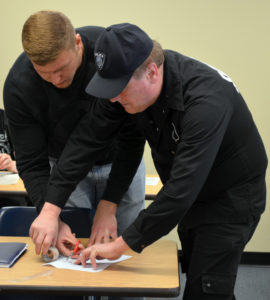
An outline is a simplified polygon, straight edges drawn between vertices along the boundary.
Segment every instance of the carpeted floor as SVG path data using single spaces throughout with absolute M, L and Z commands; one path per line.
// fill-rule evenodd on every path
M 237 279 L 235 289 L 236 300 L 270 300 L 270 266 L 243 265 L 240 265 Z M 181 274 L 180 279 L 180 283 L 181 289 L 179 297 L 175 298 L 145 298 L 145 300 L 163 299 L 182 300 L 183 293 L 185 282 L 185 274 Z

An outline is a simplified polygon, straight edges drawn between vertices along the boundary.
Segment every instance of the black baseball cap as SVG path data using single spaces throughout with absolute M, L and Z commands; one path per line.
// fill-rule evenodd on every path
M 120 94 L 128 83 L 136 69 L 147 59 L 151 52 L 153 47 L 153 41 L 145 32 L 135 25 L 127 23 L 122 23 L 107 27 L 100 35 L 96 41 L 94 53 L 96 67 L 97 71 L 85 89 L 87 93 L 96 97 L 108 99 L 113 98 Z

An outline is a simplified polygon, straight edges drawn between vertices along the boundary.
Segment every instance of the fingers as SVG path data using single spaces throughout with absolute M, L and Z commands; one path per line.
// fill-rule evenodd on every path
M 41 231 L 40 232 L 36 230 L 36 232 L 34 229 L 32 236 L 30 235 L 35 245 L 35 251 L 38 256 L 42 251 L 42 253 L 44 256 L 47 252 L 50 246 L 55 246 L 56 243 L 55 238 L 53 235 L 54 234 L 47 234 Z
M 82 252 L 79 258 L 78 257 L 79 263 L 80 263 L 84 266 L 82 267 L 86 267 L 86 261 L 88 260 L 89 256 L 89 254 L 88 254 L 90 250 L 90 249 L 87 251 L 82 251 Z
M 45 255 L 48 251 L 48 250 L 51 246 L 55 247 L 56 245 L 56 239 L 55 241 L 54 237 L 47 235 L 46 235 L 43 241 L 42 246 L 42 254 Z
M 29 235 L 30 236 L 32 240 L 35 245 L 35 251 L 37 255 L 39 255 L 41 251 L 41 249 L 45 235 L 41 233 L 39 233 L 36 229 L 35 231 L 34 223 L 33 223 L 30 228 Z
M 29 234 L 32 240 L 35 245 L 35 251 L 38 256 L 41 252 L 44 256 L 47 252 L 50 246 L 55 246 L 56 244 L 57 239 L 58 235 L 58 219 L 56 218 L 51 218 L 49 221 L 46 216 L 42 216 L 41 213 L 33 222 L 30 228 Z
M 58 248 L 59 252 L 65 256 L 69 256 L 72 255 L 73 249 L 72 251 L 73 247 L 69 247 L 71 246 L 64 243 L 57 243 L 56 246 Z
M 115 228 L 111 230 L 110 230 L 107 228 L 102 230 L 96 231 L 92 231 L 87 247 L 89 247 L 95 244 L 103 243 L 107 243 L 111 241 L 111 240 L 115 240 L 118 236 L 117 234 L 117 230 Z
M 104 200 L 100 200 L 100 201 L 97 208 L 92 227 L 92 230 L 88 245 L 91 246 L 95 244 L 102 243 L 107 243 L 109 242 L 111 237 L 114 239 L 117 235 L 117 222 L 115 214 L 117 209 L 117 205 L 111 202 Z
M 118 236 L 117 231 L 118 230 L 113 230 L 115 231 L 111 232 L 111 238 L 112 240 L 116 240 Z
M 59 221 L 59 228 L 57 240 L 56 245 L 58 249 L 62 254 L 66 256 L 70 256 L 72 253 L 72 251 L 77 241 L 75 234 L 72 233 L 70 228 L 67 224 L 62 221 Z
M 107 229 L 104 229 L 104 231 L 99 231 L 96 237 L 95 242 L 95 243 L 99 244 L 97 243 L 108 243 L 110 239 L 110 233 L 109 229 L 105 228 Z
M 93 247 L 87 248 L 83 250 L 78 258 L 75 262 L 75 264 L 82 264 L 84 268 L 85 266 L 86 268 L 86 262 L 89 258 L 94 269 L 95 271 L 97 268 L 96 258 L 98 254 L 97 250 L 94 245 Z
M 100 243 L 102 242 L 102 238 L 104 243 L 108 243 L 110 240 L 110 234 L 108 230 L 106 230 L 104 236 L 103 234 L 103 239 L 101 236 Z
M 47 252 L 50 246 L 55 246 L 55 240 L 53 236 L 51 235 L 45 234 L 41 232 L 33 231 L 32 230 L 32 235 L 30 234 L 31 239 L 32 237 L 33 242 L 35 245 L 35 251 L 38 256 L 41 252 L 42 249 L 42 253 L 44 256 Z
M 95 270 L 96 270 L 97 266 L 96 259 L 105 258 L 112 260 L 119 258 L 125 251 L 129 249 L 129 247 L 123 239 L 121 236 L 114 241 L 110 243 L 96 244 L 90 247 L 83 250 L 78 258 L 75 262 L 77 264 L 82 264 L 85 268 L 86 264 L 86 260 L 90 259 L 92 265 Z
M 97 251 L 93 250 L 92 252 L 91 250 L 90 258 L 92 266 L 94 269 L 95 271 L 97 268 L 96 258 L 97 256 Z
M 74 247 L 77 241 L 77 239 L 73 240 L 74 241 L 67 240 L 63 240 L 59 241 L 59 238 L 57 243 L 57 245 L 56 243 L 58 249 L 63 255 L 68 256 L 72 255 Z M 81 252 L 84 248 L 84 247 L 81 243 L 78 245 L 79 249 L 78 253 L 82 253 Z M 75 258 L 77 257 L 75 256 L 74 256 Z
M 11 157 L 7 154 L 4 153 L 0 155 L 0 169 L 7 169 L 11 166 L 13 161 L 12 161 Z
M 32 230 L 32 235 L 30 232 L 30 237 L 31 237 L 33 242 L 35 245 L 35 251 L 38 256 L 41 252 L 41 249 L 45 236 L 44 234 L 38 234 L 37 232 L 33 231 Z
M 110 238 L 110 235 L 108 234 L 102 234 L 98 235 L 91 235 L 88 243 L 87 246 L 88 247 L 92 246 L 96 244 L 105 243 L 109 242 Z

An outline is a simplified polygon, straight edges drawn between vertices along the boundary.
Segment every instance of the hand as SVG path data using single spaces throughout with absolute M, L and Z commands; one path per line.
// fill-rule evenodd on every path
M 74 233 L 73 235 L 70 228 L 67 224 L 60 220 L 59 223 L 59 229 L 58 236 L 56 244 L 56 246 L 60 252 L 61 253 L 66 256 L 68 256 L 72 255 L 73 249 L 77 241 L 77 240 Z M 80 244 L 79 247 L 80 247 L 82 251 L 84 248 L 82 244 Z
M 104 200 L 100 200 L 95 215 L 92 227 L 91 235 L 87 246 L 90 246 L 96 243 L 102 243 L 100 242 L 108 243 L 110 240 L 110 236 L 113 240 L 117 238 L 117 223 L 115 213 L 116 215 L 117 206 L 116 204 L 109 201 Z
M 12 160 L 11 156 L 5 153 L 0 153 L 0 170 L 6 169 L 7 170 L 12 172 L 17 173 L 16 162 Z
M 30 228 L 29 234 L 33 241 L 35 245 L 35 251 L 38 256 L 41 252 L 41 248 L 44 256 L 47 252 L 50 246 L 55 246 L 57 241 L 59 222 L 59 216 L 61 209 L 53 204 L 46 202 L 43 207 L 38 217 L 35 219 Z
M 96 244 L 83 250 L 78 258 L 75 262 L 75 264 L 82 264 L 85 268 L 86 264 L 86 262 L 89 258 L 91 260 L 91 264 L 96 271 L 97 266 L 96 262 L 96 258 L 106 258 L 112 260 L 119 258 L 125 251 L 129 249 L 129 247 L 123 239 L 121 236 L 114 241 L 109 243 L 103 244 Z

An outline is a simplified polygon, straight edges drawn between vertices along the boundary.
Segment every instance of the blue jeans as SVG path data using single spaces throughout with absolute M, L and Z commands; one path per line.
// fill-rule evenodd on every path
M 87 175 L 77 186 L 71 195 L 66 204 L 67 207 L 75 207 L 95 209 L 101 199 L 106 186 L 111 168 L 111 164 L 106 164 L 108 165 L 94 166 L 92 169 Z M 144 161 L 142 160 L 128 190 L 121 200 L 117 210 L 116 216 L 118 224 L 118 235 L 121 235 L 124 230 L 134 221 L 140 211 L 144 208 L 145 200 L 145 168 Z M 54 160 L 50 160 L 51 167 L 55 164 Z

